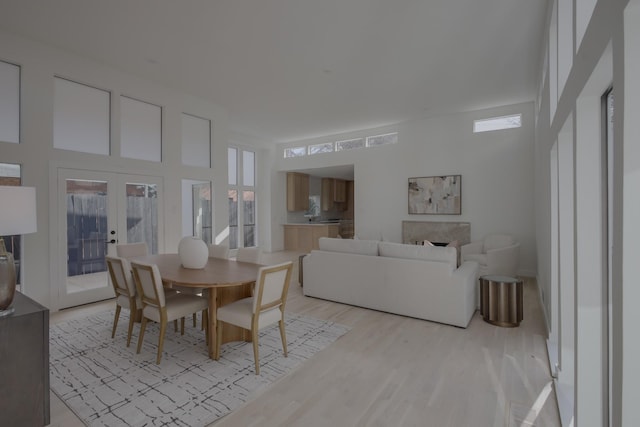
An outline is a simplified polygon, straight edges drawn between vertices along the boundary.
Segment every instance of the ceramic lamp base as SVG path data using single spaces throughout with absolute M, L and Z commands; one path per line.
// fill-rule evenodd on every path
M 15 294 L 16 286 L 16 275 L 14 258 L 12 254 L 6 251 L 4 254 L 0 254 L 0 317 L 6 316 L 14 312 L 11 306 Z

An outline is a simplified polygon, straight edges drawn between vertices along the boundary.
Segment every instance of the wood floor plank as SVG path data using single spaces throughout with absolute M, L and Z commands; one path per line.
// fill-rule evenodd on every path
M 290 287 L 286 311 L 337 322 L 352 327 L 348 333 L 238 409 L 212 425 L 216 427 L 255 426 L 421 426 L 502 426 L 516 425 L 510 419 L 514 413 L 526 415 L 551 379 L 546 350 L 546 332 L 534 279 L 524 278 L 524 319 L 518 328 L 501 328 L 485 323 L 477 311 L 466 329 L 359 308 L 303 296 L 301 287 L 293 281 Z M 553 389 L 541 408 L 533 425 L 554 427 L 560 425 Z M 51 324 L 108 309 L 114 305 L 112 301 L 51 314 Z M 51 426 L 71 425 L 77 419 L 63 403 L 52 405 Z M 292 252 L 265 253 L 265 263 L 273 263 L 294 260 L 293 280 L 298 278 L 298 253 Z

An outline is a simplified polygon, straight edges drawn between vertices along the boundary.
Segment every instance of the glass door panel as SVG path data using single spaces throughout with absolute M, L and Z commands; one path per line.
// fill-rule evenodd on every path
M 243 227 L 244 247 L 252 247 L 256 246 L 255 225 L 255 191 L 243 191 Z
M 126 243 L 135 243 L 145 242 L 150 254 L 157 254 L 159 249 L 159 235 L 158 231 L 159 213 L 158 198 L 159 200 L 158 184 L 125 182 L 126 218 Z M 120 243 L 125 243 L 121 239 Z
M 59 295 L 62 308 L 113 297 L 113 291 L 108 281 L 105 257 L 110 254 L 117 239 L 115 224 L 115 202 L 111 190 L 113 183 L 108 176 L 80 171 L 61 170 L 59 174 L 60 202 L 60 241 L 63 248 L 59 253 L 67 255 L 61 258 L 63 265 L 61 269 L 63 286 Z
M 58 259 L 60 284 L 58 295 L 60 309 L 115 297 L 110 283 L 104 257 L 116 254 L 115 248 L 117 243 L 146 242 L 150 253 L 158 253 L 162 247 L 162 223 L 161 206 L 162 182 L 160 178 L 78 170 L 58 169 L 60 250 Z
M 192 184 L 192 199 L 193 235 L 201 238 L 204 242 L 209 244 L 212 243 L 212 215 L 211 192 L 211 186 L 210 182 L 202 182 L 204 183 Z
M 238 249 L 238 191 L 234 189 L 228 190 L 229 212 L 229 249 Z

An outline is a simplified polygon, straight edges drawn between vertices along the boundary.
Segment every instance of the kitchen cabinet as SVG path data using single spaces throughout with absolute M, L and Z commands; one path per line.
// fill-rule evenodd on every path
M 354 220 L 354 181 L 346 181 L 346 190 L 347 196 L 346 207 L 343 218 L 349 220 Z
M 284 240 L 285 250 L 305 252 L 309 252 L 314 249 L 319 249 L 318 242 L 320 237 L 337 237 L 339 230 L 339 224 L 284 224 Z
M 334 208 L 333 192 L 333 178 L 322 178 L 321 183 L 321 207 L 322 211 L 328 211 Z
M 334 179 L 334 202 L 343 203 L 347 202 L 346 185 L 346 181 L 341 179 Z
M 309 175 L 296 172 L 287 172 L 287 210 L 291 212 L 296 211 L 307 211 L 309 208 Z
M 346 186 L 347 182 L 345 180 L 332 178 L 322 178 L 321 183 L 321 210 L 326 211 L 332 210 L 334 207 L 338 210 L 346 210 L 347 195 Z

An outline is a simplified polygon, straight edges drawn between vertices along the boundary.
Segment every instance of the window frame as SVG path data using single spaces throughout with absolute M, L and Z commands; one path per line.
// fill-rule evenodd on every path
M 236 194 L 236 201 L 237 205 L 236 214 L 237 225 L 232 226 L 232 221 L 229 221 L 229 249 L 234 250 L 243 247 L 258 247 L 259 243 L 257 217 L 258 219 L 258 193 L 257 189 L 258 155 L 259 153 L 253 148 L 236 145 L 229 145 L 227 153 L 227 161 L 230 162 L 230 154 L 231 150 L 235 150 L 235 170 L 236 174 L 235 179 L 235 184 L 230 183 L 231 177 L 228 173 L 227 182 L 227 194 L 235 190 Z M 253 154 L 253 185 L 247 185 L 244 183 L 245 179 L 245 152 Z M 250 224 L 245 223 L 246 214 L 245 210 L 244 195 L 248 192 L 253 192 L 253 215 L 254 223 Z M 253 227 L 253 246 L 245 246 L 247 236 L 246 233 L 246 227 Z M 232 244 L 232 229 L 235 229 L 235 248 Z

